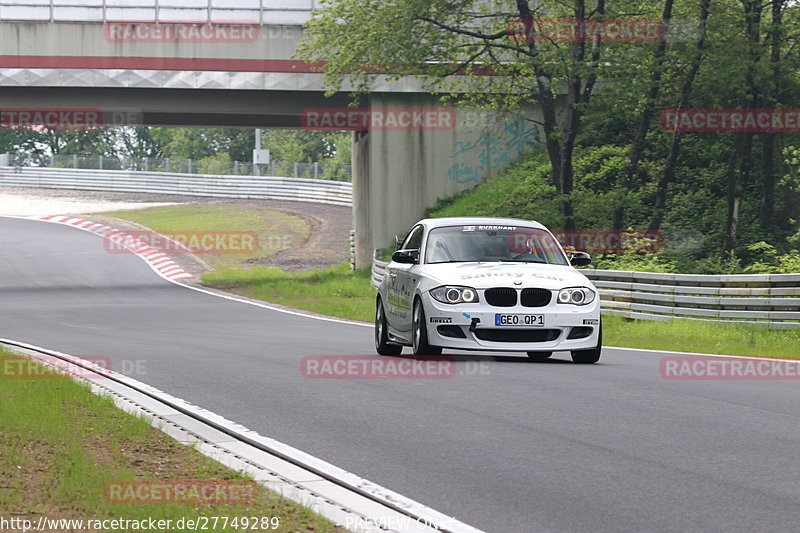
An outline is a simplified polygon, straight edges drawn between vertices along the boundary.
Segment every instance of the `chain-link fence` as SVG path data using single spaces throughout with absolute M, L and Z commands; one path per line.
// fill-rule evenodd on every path
M 137 159 L 121 157 L 65 155 L 48 156 L 39 154 L 8 154 L 9 165 L 19 167 L 42 167 L 109 170 L 124 170 L 197 174 L 239 175 L 248 176 L 256 175 L 324 179 L 340 181 L 351 181 L 351 165 L 331 162 L 276 162 L 255 165 L 249 162 L 229 161 L 221 161 L 210 159 L 197 160 L 169 158 L 153 158 Z

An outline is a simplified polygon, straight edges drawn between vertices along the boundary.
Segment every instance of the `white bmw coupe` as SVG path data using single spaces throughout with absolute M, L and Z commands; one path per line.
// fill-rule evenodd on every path
M 376 298 L 375 333 L 376 351 L 382 355 L 399 355 L 404 346 L 411 346 L 416 355 L 440 355 L 443 348 L 470 350 L 526 352 L 532 359 L 546 359 L 556 350 L 570 351 L 574 363 L 596 363 L 600 358 L 602 342 L 600 309 L 598 291 L 587 277 L 573 267 L 590 264 L 590 256 L 582 252 L 566 254 L 552 233 L 537 222 L 513 219 L 476 217 L 424 219 L 413 226 L 388 264 Z

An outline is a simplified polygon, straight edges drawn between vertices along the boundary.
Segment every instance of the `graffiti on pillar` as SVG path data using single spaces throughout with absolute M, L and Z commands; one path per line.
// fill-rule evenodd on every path
M 538 127 L 534 124 L 528 126 L 524 116 L 520 115 L 503 126 L 499 132 L 483 131 L 474 142 L 458 141 L 454 143 L 452 157 L 457 160 L 447 170 L 448 179 L 463 183 L 467 183 L 471 181 L 479 182 L 488 170 L 498 168 L 512 161 L 523 154 L 526 150 L 536 144 L 539 133 Z

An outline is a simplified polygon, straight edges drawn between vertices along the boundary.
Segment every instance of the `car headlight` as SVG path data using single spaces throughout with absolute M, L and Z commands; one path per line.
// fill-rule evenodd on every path
M 563 289 L 558 292 L 557 301 L 560 304 L 587 305 L 593 302 L 595 298 L 595 292 L 589 288 L 583 287 L 576 287 L 572 288 L 567 288 Z
M 468 303 L 478 303 L 478 296 L 477 292 L 474 288 L 462 286 L 441 286 L 430 290 L 430 293 L 433 298 L 440 302 L 449 304 Z

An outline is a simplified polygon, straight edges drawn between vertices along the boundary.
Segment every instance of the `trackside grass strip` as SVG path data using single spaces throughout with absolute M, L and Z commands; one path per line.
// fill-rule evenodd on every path
M 683 320 L 675 320 L 668 322 L 633 320 L 615 316 L 603 316 L 603 329 L 604 343 L 608 345 L 637 348 L 735 355 L 779 358 L 800 359 L 800 329 L 789 330 L 769 329 L 759 326 L 747 325 L 716 324 L 707 322 Z
M 88 520 L 105 519 L 146 520 L 171 519 L 174 526 L 159 531 L 184 531 L 190 529 L 175 527 L 180 519 L 198 519 L 202 517 L 229 517 L 228 527 L 223 527 L 220 520 L 206 531 L 239 531 L 252 528 L 233 527 L 231 519 L 241 517 L 265 519 L 278 527 L 261 530 L 288 532 L 340 532 L 344 531 L 311 511 L 259 486 L 251 503 L 240 503 L 245 499 L 233 496 L 223 504 L 193 503 L 116 503 L 109 500 L 107 485 L 125 482 L 155 482 L 150 485 L 174 487 L 179 481 L 237 483 L 248 480 L 245 476 L 229 469 L 152 427 L 148 422 L 117 409 L 110 398 L 93 395 L 87 385 L 45 370 L 28 359 L 0 349 L 0 499 L 0 518 L 31 519 L 35 525 L 40 518 Z M 116 531 L 146 531 L 128 526 L 109 529 Z M 49 531 L 83 530 L 73 527 L 52 527 Z
M 158 232 L 169 235 L 186 231 L 205 232 L 212 235 L 216 232 L 254 232 L 257 246 L 255 250 L 243 250 L 239 253 L 197 253 L 199 257 L 212 266 L 223 265 L 231 266 L 262 258 L 267 258 L 287 249 L 299 246 L 309 238 L 312 229 L 307 219 L 301 216 L 278 210 L 232 205 L 184 205 L 106 212 L 100 214 L 134 222 Z
M 280 269 L 272 267 L 253 267 L 247 270 L 235 269 L 225 269 L 203 275 L 202 280 L 206 285 L 263 300 L 308 310 L 332 316 L 356 320 L 369 321 L 373 320 L 376 291 L 370 284 L 370 271 L 351 271 L 346 263 L 327 270 L 316 270 L 298 273 L 287 273 Z

